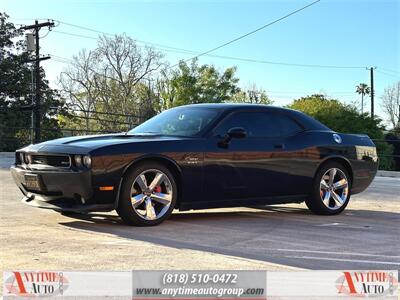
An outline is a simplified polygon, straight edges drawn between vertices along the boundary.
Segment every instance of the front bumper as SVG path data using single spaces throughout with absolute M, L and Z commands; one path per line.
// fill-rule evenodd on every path
M 108 211 L 113 209 L 113 204 L 106 204 L 94 203 L 93 194 L 94 196 L 91 180 L 91 172 L 88 170 L 83 171 L 61 170 L 29 170 L 16 166 L 10 168 L 12 176 L 15 182 L 24 195 L 23 202 L 30 205 L 42 208 L 51 209 L 58 211 L 82 212 L 87 211 Z M 29 190 L 26 185 L 25 178 L 25 174 L 34 174 L 39 175 L 44 185 L 44 189 L 40 191 Z

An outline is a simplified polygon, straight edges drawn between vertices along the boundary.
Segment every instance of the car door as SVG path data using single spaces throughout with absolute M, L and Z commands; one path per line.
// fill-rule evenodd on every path
M 245 111 L 232 113 L 223 119 L 213 132 L 207 142 L 209 151 L 205 153 L 204 163 L 205 177 L 205 188 L 207 197 L 215 201 L 221 201 L 263 198 L 269 198 L 284 195 L 288 185 L 288 170 L 290 166 L 285 145 L 288 133 L 281 126 L 286 116 L 271 112 Z M 221 147 L 221 143 L 230 128 L 242 127 L 248 135 L 244 138 L 233 139 L 225 146 Z M 294 128 L 290 129 L 290 132 L 301 131 L 301 127 L 294 122 Z

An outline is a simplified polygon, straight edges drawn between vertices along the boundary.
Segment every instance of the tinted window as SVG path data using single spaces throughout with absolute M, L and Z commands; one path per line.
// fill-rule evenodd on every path
M 215 131 L 216 135 L 224 136 L 230 128 L 237 127 L 241 127 L 245 129 L 249 137 L 274 137 L 290 135 L 302 130 L 301 127 L 294 121 L 283 115 L 270 113 L 256 112 L 241 112 L 239 113 L 235 113 L 229 116 L 224 120 L 222 122 Z
M 215 119 L 218 114 L 218 111 L 210 109 L 194 108 L 178 108 L 165 111 L 158 115 L 148 120 L 140 125 L 129 131 L 129 134 L 138 135 L 161 135 L 194 136 L 204 129 L 209 124 Z
M 285 136 L 292 135 L 300 131 L 302 131 L 302 129 L 300 125 L 290 118 L 284 115 L 276 115 L 277 118 L 279 122 L 280 128 L 280 132 L 282 136 Z

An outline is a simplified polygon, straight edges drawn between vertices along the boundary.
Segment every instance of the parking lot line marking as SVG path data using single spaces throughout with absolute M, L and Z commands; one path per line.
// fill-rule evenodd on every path
M 340 226 L 338 225 L 346 226 L 346 224 L 344 223 L 340 223 L 334 222 L 336 223 L 329 223 L 314 225 L 317 226 L 321 227 L 330 226 Z
M 400 256 L 383 255 L 375 254 L 358 253 L 340 252 L 327 251 L 311 250 L 288 249 L 276 249 L 277 251 L 288 252 L 295 252 L 312 253 L 319 254 L 317 253 L 323 254 L 342 255 L 362 256 L 371 257 L 376 257 L 395 258 L 400 258 Z
M 349 262 L 358 263 L 363 263 L 378 264 L 382 264 L 395 265 L 400 266 L 400 262 L 391 262 L 383 261 L 363 260 L 352 259 L 332 258 L 319 257 L 305 256 L 284 256 L 287 258 L 305 259 L 318 260 L 337 261 Z

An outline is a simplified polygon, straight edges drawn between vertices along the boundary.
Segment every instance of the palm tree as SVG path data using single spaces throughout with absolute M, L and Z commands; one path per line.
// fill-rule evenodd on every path
M 363 102 L 364 95 L 370 94 L 370 89 L 368 85 L 364 83 L 360 83 L 360 84 L 356 86 L 356 93 L 361 94 L 362 99 L 361 102 L 361 112 L 363 115 L 364 100 Z

